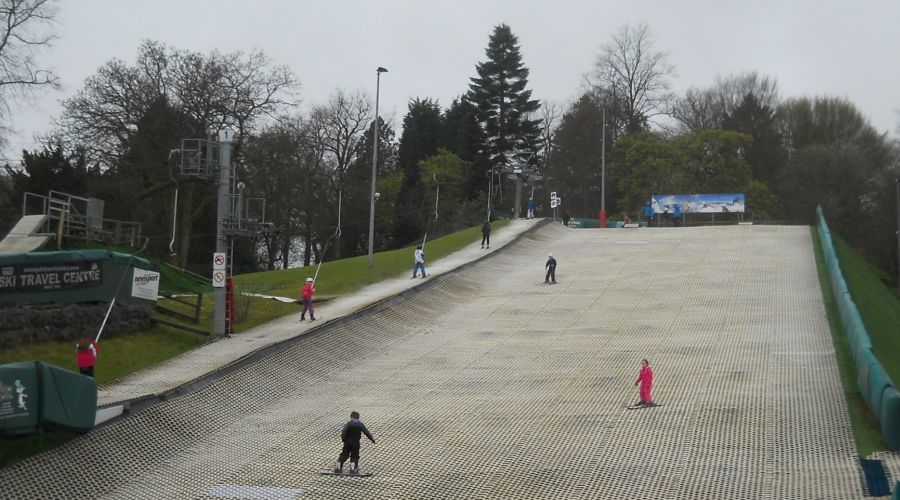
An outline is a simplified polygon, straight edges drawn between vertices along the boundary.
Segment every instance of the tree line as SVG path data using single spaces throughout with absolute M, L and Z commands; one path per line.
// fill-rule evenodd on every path
M 534 192 L 540 209 L 551 191 L 560 192 L 572 217 L 598 217 L 603 142 L 606 150 L 606 207 L 611 217 L 634 216 L 652 194 L 745 192 L 749 217 L 754 220 L 812 224 L 816 204 L 823 204 L 831 225 L 884 271 L 896 274 L 892 195 L 900 148 L 873 128 L 849 100 L 831 97 L 782 97 L 775 78 L 753 72 L 720 77 L 708 87 L 692 87 L 681 96 L 671 91 L 675 71 L 645 25 L 621 27 L 601 49 L 574 101 L 564 105 L 533 98 L 519 42 L 509 25 L 496 25 L 467 88 L 444 107 L 430 96 L 412 96 L 400 125 L 375 117 L 372 99 L 363 92 L 337 88 L 328 100 L 303 110 L 299 104 L 299 79 L 289 68 L 275 63 L 261 51 L 205 54 L 144 41 L 133 62 L 113 60 L 100 67 L 64 105 L 57 128 L 47 134 L 39 151 L 23 151 L 21 166 L 8 165 L 0 179 L 0 228 L 14 224 L 24 191 L 43 193 L 51 189 L 104 199 L 108 215 L 141 222 L 150 242 L 145 253 L 205 273 L 215 234 L 215 185 L 180 174 L 178 149 L 183 138 L 204 138 L 210 130 L 235 129 L 234 173 L 250 196 L 265 198 L 265 216 L 276 230 L 236 245 L 237 270 L 272 269 L 367 253 L 372 156 L 377 148 L 376 250 L 391 249 L 480 223 L 487 217 L 490 197 L 494 216 L 510 214 L 514 197 L 513 167 L 525 172 L 526 197 Z M 175 248 L 170 251 L 175 216 Z M 178 214 L 173 201 L 178 188 Z

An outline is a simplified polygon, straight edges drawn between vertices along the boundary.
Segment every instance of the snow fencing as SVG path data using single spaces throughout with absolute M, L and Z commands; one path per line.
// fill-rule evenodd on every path
M 853 299 L 842 273 L 839 262 L 821 206 L 817 210 L 818 229 L 824 260 L 832 287 L 832 292 L 850 348 L 857 371 L 857 387 L 872 414 L 879 423 L 882 435 L 889 448 L 894 451 L 900 450 L 900 393 L 874 354 L 871 342 L 859 311 Z

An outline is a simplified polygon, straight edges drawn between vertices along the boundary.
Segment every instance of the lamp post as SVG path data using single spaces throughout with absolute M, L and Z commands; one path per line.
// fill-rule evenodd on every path
M 604 102 L 602 109 L 602 139 L 601 162 L 601 199 L 600 222 L 600 228 L 607 228 L 606 220 L 605 199 L 605 154 L 606 132 L 606 125 L 605 114 L 606 108 Z
M 900 288 L 900 175 L 896 179 L 896 199 L 897 219 L 896 234 L 898 247 L 897 251 L 898 251 L 897 287 Z
M 387 69 L 379 66 L 376 71 L 377 75 L 376 82 L 376 109 L 375 120 L 373 128 L 374 129 L 372 173 L 371 187 L 370 208 L 369 232 L 368 251 L 368 267 L 373 268 L 374 232 L 375 200 L 378 141 L 380 81 L 380 77 L 381 73 L 387 72 Z

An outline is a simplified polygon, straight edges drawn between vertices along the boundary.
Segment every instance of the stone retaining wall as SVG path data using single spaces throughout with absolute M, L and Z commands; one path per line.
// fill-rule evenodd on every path
M 36 342 L 60 340 L 76 340 L 83 337 L 93 338 L 98 331 L 108 307 L 108 303 L 83 303 L 83 304 L 11 306 L 0 307 L 0 349 Z M 115 335 L 150 328 L 153 323 L 151 316 L 152 309 L 148 306 L 116 305 L 111 313 L 103 334 L 107 338 Z

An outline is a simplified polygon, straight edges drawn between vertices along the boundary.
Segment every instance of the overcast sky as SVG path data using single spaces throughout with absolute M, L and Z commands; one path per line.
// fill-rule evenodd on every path
M 155 40 L 176 48 L 205 52 L 262 49 L 278 64 L 288 65 L 302 82 L 300 96 L 306 106 L 324 102 L 335 89 L 361 89 L 374 96 L 377 66 L 390 69 L 381 79 L 381 110 L 398 128 L 410 97 L 432 97 L 443 106 L 465 91 L 496 24 L 507 23 L 518 37 L 535 99 L 568 102 L 576 97 L 600 49 L 623 24 L 648 23 L 657 49 L 666 51 L 677 72 L 672 84 L 679 94 L 691 86 L 708 87 L 717 76 L 752 71 L 777 78 L 782 97 L 825 95 L 843 97 L 853 102 L 878 131 L 897 137 L 900 103 L 900 0 L 779 0 L 775 1 L 687 0 L 600 1 L 596 0 L 442 0 L 325 0 L 309 1 L 241 0 L 72 0 L 59 2 L 58 40 L 42 57 L 60 75 L 64 88 L 17 107 L 12 126 L 17 132 L 4 156 L 15 161 L 21 149 L 34 147 L 33 135 L 51 130 L 61 108 L 59 102 L 77 91 L 98 67 L 116 57 L 132 64 L 142 39 Z

